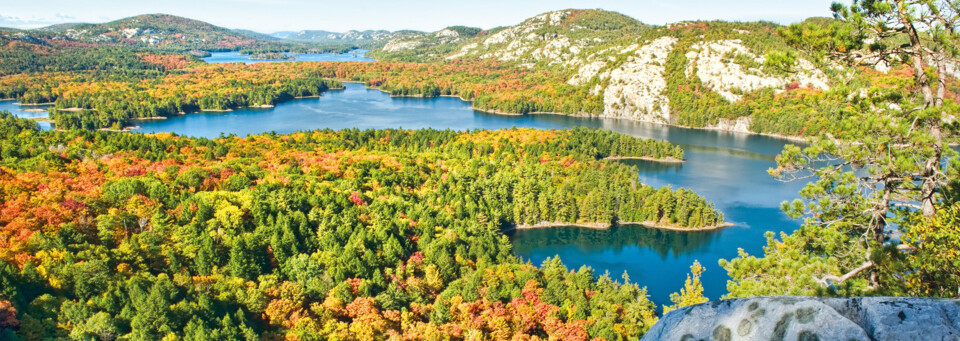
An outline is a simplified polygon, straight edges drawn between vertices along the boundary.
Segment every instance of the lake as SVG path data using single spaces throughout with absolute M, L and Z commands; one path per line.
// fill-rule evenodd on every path
M 290 53 L 287 55 L 295 55 L 298 57 L 293 60 L 258 60 L 251 59 L 249 55 L 244 55 L 237 52 L 212 52 L 210 57 L 201 58 L 208 63 L 234 63 L 239 62 L 246 63 L 269 62 L 284 62 L 307 61 L 330 61 L 353 62 L 371 62 L 376 61 L 363 55 L 370 50 L 357 49 L 343 54 L 331 53 L 304 54 Z
M 548 257 L 559 255 L 568 268 L 591 266 L 599 275 L 608 270 L 617 281 L 625 271 L 632 281 L 648 288 L 656 304 L 669 304 L 669 294 L 681 289 L 693 260 L 699 260 L 707 269 L 702 278 L 706 296 L 715 299 L 726 293 L 727 274 L 717 263 L 720 258 L 732 259 L 740 247 L 752 254 L 761 254 L 765 231 L 793 231 L 800 223 L 790 219 L 779 210 L 780 202 L 797 198 L 801 183 L 780 183 L 765 173 L 787 141 L 764 136 L 682 128 L 614 119 L 580 118 L 558 115 L 503 116 L 474 111 L 469 103 L 449 97 L 431 99 L 409 98 L 392 98 L 387 94 L 356 83 L 347 83 L 345 89 L 326 92 L 323 96 L 281 103 L 272 109 L 241 109 L 228 112 L 190 114 L 162 120 L 140 121 L 138 132 L 172 132 L 183 135 L 213 137 L 223 134 L 246 135 L 272 131 L 283 133 L 312 129 L 381 128 L 494 129 L 516 127 L 559 129 L 581 126 L 603 128 L 640 137 L 670 140 L 685 147 L 687 162 L 678 165 L 641 161 L 625 161 L 637 167 L 639 180 L 651 186 L 688 187 L 714 203 L 735 226 L 716 231 L 694 232 L 675 232 L 636 227 L 627 227 L 599 230 L 572 228 L 555 228 L 514 231 L 510 235 L 516 255 L 538 265 Z M 17 106 L 9 102 L 0 102 L 0 109 Z
M 774 159 L 787 141 L 763 136 L 683 128 L 615 119 L 580 118 L 558 115 L 535 115 L 513 116 L 495 115 L 472 110 L 470 103 L 448 97 L 429 99 L 392 97 L 378 90 L 364 88 L 363 84 L 347 83 L 345 89 L 330 91 L 318 98 L 303 99 L 279 104 L 274 109 L 241 109 L 223 113 L 197 113 L 161 120 L 139 122 L 141 132 L 172 132 L 191 136 L 216 137 L 222 134 L 246 135 L 272 131 L 282 133 L 313 129 L 426 128 L 465 130 L 522 127 L 545 129 L 559 129 L 581 126 L 603 128 L 640 137 L 670 140 L 685 147 L 687 163 L 669 164 L 641 161 L 623 161 L 639 167 L 639 181 L 656 187 L 665 186 L 690 188 L 713 202 L 735 226 L 716 231 L 696 232 L 677 232 L 628 227 L 599 230 L 568 228 L 521 230 L 510 234 L 517 255 L 538 265 L 548 257 L 559 255 L 568 267 L 592 266 L 600 275 L 607 270 L 617 280 L 626 271 L 634 282 L 647 286 L 652 297 L 658 304 L 669 303 L 669 294 L 681 289 L 693 260 L 699 260 L 707 269 L 702 278 L 706 295 L 714 299 L 726 293 L 727 274 L 716 262 L 721 258 L 733 259 L 740 247 L 752 254 L 761 254 L 765 231 L 793 231 L 800 223 L 790 219 L 780 211 L 780 202 L 796 198 L 802 183 L 781 183 L 771 178 L 765 171 L 774 165 Z
M 18 117 L 27 118 L 47 118 L 48 116 L 47 112 L 32 112 L 26 110 L 37 109 L 46 110 L 50 105 L 41 105 L 21 106 L 18 102 L 11 100 L 5 100 L 0 102 L 0 111 L 8 111 Z M 42 121 L 38 121 L 40 128 L 46 130 L 52 129 L 51 123 Z

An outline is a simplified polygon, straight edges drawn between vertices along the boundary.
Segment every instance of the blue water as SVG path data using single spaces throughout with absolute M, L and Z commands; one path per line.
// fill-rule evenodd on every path
M 363 55 L 369 50 L 361 50 L 357 49 L 343 54 L 331 53 L 307 54 L 300 54 L 292 53 L 287 55 L 296 55 L 298 58 L 291 60 L 258 60 L 251 59 L 249 55 L 244 55 L 237 52 L 218 52 L 212 53 L 210 57 L 201 58 L 208 63 L 234 63 L 239 62 L 246 63 L 269 62 L 314 61 L 330 61 L 353 62 L 371 62 L 376 61 Z
M 688 161 L 682 164 L 665 164 L 642 161 L 625 161 L 638 167 L 640 181 L 653 186 L 685 187 L 695 191 L 714 203 L 735 226 L 716 231 L 702 232 L 680 232 L 653 230 L 640 227 L 624 227 L 603 231 L 574 228 L 559 228 L 517 231 L 510 234 L 517 255 L 538 265 L 548 257 L 559 255 L 568 267 L 592 266 L 599 275 L 607 271 L 617 280 L 626 270 L 632 281 L 648 288 L 652 298 L 659 304 L 669 303 L 669 294 L 681 288 L 693 261 L 698 259 L 707 269 L 703 276 L 705 295 L 715 299 L 726 293 L 727 274 L 717 263 L 718 259 L 736 257 L 738 247 L 752 254 L 762 254 L 765 231 L 793 231 L 800 223 L 790 219 L 779 210 L 781 201 L 795 199 L 802 183 L 780 183 L 766 173 L 786 141 L 763 136 L 680 128 L 614 119 L 579 118 L 557 115 L 502 116 L 473 111 L 469 103 L 453 98 L 420 99 L 414 98 L 394 98 L 377 90 L 365 89 L 362 84 L 348 83 L 346 89 L 327 92 L 322 97 L 298 100 L 280 104 L 272 109 L 244 109 L 223 113 L 198 113 L 157 121 L 140 121 L 141 132 L 173 132 L 184 135 L 214 137 L 224 134 L 244 135 L 273 131 L 280 133 L 326 128 L 385 128 L 492 129 L 516 127 L 559 129 L 577 126 L 597 127 L 646 138 L 666 139 L 684 146 Z
M 45 110 L 49 107 L 48 105 L 32 106 L 22 106 L 18 104 L 18 102 L 10 100 L 0 101 L 0 111 L 8 111 L 18 117 L 25 118 L 48 118 L 48 112 L 30 112 L 24 110 L 33 109 L 41 109 Z M 40 128 L 44 130 L 48 130 L 52 129 L 52 125 L 48 122 L 38 121 Z

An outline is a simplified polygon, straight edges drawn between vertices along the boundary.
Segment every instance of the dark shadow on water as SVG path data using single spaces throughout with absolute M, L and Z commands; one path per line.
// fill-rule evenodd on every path
M 679 173 L 684 164 L 680 163 L 674 163 L 658 162 L 643 160 L 626 159 L 617 161 L 627 165 L 636 167 L 641 172 L 646 174 L 659 173 Z
M 690 253 L 700 249 L 711 242 L 718 235 L 719 231 L 680 232 L 635 226 L 617 226 L 604 230 L 575 227 L 571 226 L 522 230 L 515 230 L 507 233 L 512 242 L 515 254 L 529 254 L 532 250 L 537 249 L 565 246 L 573 246 L 586 253 L 611 251 L 618 253 L 629 247 L 638 247 L 652 249 L 662 258 Z

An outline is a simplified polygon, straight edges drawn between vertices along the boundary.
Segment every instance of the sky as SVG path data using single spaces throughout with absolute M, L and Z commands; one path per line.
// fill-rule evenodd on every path
M 686 20 L 771 21 L 786 24 L 797 22 L 811 16 L 829 16 L 830 0 L 594 0 L 590 1 L 552 0 L 482 0 L 478 1 L 426 0 L 355 0 L 349 1 L 271 0 L 170 0 L 148 1 L 113 0 L 0 0 L 0 27 L 33 28 L 68 22 L 105 22 L 145 13 L 166 13 L 204 21 L 227 28 L 246 29 L 267 33 L 282 31 L 319 30 L 337 31 L 375 29 L 436 31 L 448 26 L 463 25 L 484 28 L 513 25 L 540 13 L 567 8 L 598 8 L 620 12 L 646 23 L 659 25 Z

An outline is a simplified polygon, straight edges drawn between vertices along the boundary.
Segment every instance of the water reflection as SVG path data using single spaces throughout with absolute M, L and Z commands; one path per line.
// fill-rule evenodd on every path
M 673 231 L 649 228 L 638 226 L 617 226 L 604 230 L 570 227 L 544 228 L 510 232 L 514 247 L 514 251 L 519 254 L 528 254 L 538 249 L 565 246 L 572 246 L 585 253 L 608 251 L 618 254 L 623 254 L 624 250 L 638 247 L 652 249 L 663 259 L 672 256 L 688 254 L 697 250 L 710 243 L 719 234 L 717 230 L 679 233 Z

